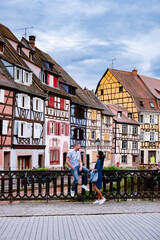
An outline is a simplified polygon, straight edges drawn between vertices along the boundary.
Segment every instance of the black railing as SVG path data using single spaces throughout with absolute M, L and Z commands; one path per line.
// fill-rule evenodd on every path
M 10 202 L 18 200 L 43 200 L 66 199 L 71 199 L 70 193 L 71 185 L 73 181 L 73 177 L 69 171 L 0 171 L 0 201 L 10 201 Z M 102 191 L 104 196 L 108 199 L 141 199 L 148 198 L 146 199 L 160 198 L 160 171 L 156 170 L 125 170 L 113 171 L 103 170 L 103 186 Z M 93 190 L 91 182 L 89 184 L 90 192 L 86 192 L 81 188 L 82 180 L 82 174 L 80 174 L 80 180 L 76 189 L 74 198 L 79 200 L 92 199 L 96 198 L 96 194 Z

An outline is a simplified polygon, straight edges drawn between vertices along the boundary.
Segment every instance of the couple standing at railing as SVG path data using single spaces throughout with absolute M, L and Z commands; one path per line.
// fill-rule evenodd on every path
M 88 187 L 87 188 L 87 183 L 88 179 L 89 171 L 86 167 L 82 166 L 81 156 L 79 151 L 81 147 L 80 143 L 75 143 L 74 148 L 74 149 L 68 152 L 67 156 L 66 163 L 69 167 L 69 169 L 71 172 L 74 178 L 71 191 L 71 197 L 74 197 L 75 193 L 75 189 L 77 184 L 78 184 L 79 178 L 79 172 L 83 172 L 84 173 L 82 187 L 84 189 L 87 191 L 90 191 Z M 93 187 L 96 192 L 98 196 L 98 200 L 92 203 L 95 204 L 103 204 L 106 200 L 102 195 L 101 191 L 100 190 L 102 187 L 102 172 L 104 159 L 104 155 L 102 151 L 98 151 L 97 158 L 97 162 L 96 162 L 94 170 L 90 173 L 93 175 L 89 178 L 91 179 L 92 177 Z

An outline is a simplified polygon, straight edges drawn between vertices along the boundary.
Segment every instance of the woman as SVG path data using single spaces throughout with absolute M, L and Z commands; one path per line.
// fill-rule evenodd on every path
M 98 201 L 97 199 L 94 203 L 93 201 L 93 204 L 103 204 L 106 200 L 107 199 L 103 197 L 101 192 L 100 190 L 102 187 L 102 172 L 104 159 L 104 155 L 102 151 L 98 151 L 97 159 L 98 157 L 95 167 L 95 171 L 99 172 L 98 173 L 98 179 L 96 183 L 94 183 L 93 187 L 96 192 L 98 196 Z

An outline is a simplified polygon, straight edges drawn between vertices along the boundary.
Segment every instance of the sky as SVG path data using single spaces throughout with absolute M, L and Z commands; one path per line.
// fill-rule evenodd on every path
M 27 30 L 27 36 L 32 35 L 36 35 L 36 46 L 51 55 L 72 77 L 82 87 L 86 87 L 89 89 L 95 89 L 106 69 L 112 67 L 112 59 L 117 59 L 113 61 L 113 68 L 122 70 L 131 71 L 136 68 L 139 74 L 154 77 L 160 78 L 160 0 L 113 0 L 44 0 L 8 0 L 6 1 L 1 1 L 0 12 L 0 22 L 8 27 L 20 40 L 24 35 L 24 28 L 33 26 L 33 28 Z

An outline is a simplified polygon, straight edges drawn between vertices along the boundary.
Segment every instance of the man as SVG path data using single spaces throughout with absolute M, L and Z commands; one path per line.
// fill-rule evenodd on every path
M 81 156 L 79 151 L 81 147 L 80 143 L 75 143 L 74 148 L 74 149 L 68 152 L 66 160 L 66 164 L 69 166 L 69 170 L 70 170 L 74 178 L 74 179 L 71 191 L 71 197 L 74 197 L 75 193 L 75 188 L 78 183 L 79 179 L 79 172 L 84 172 L 83 181 L 83 183 L 82 188 L 86 190 L 86 191 L 90 191 L 89 190 L 87 186 L 87 182 L 88 178 L 89 170 L 83 166 L 82 165 Z

